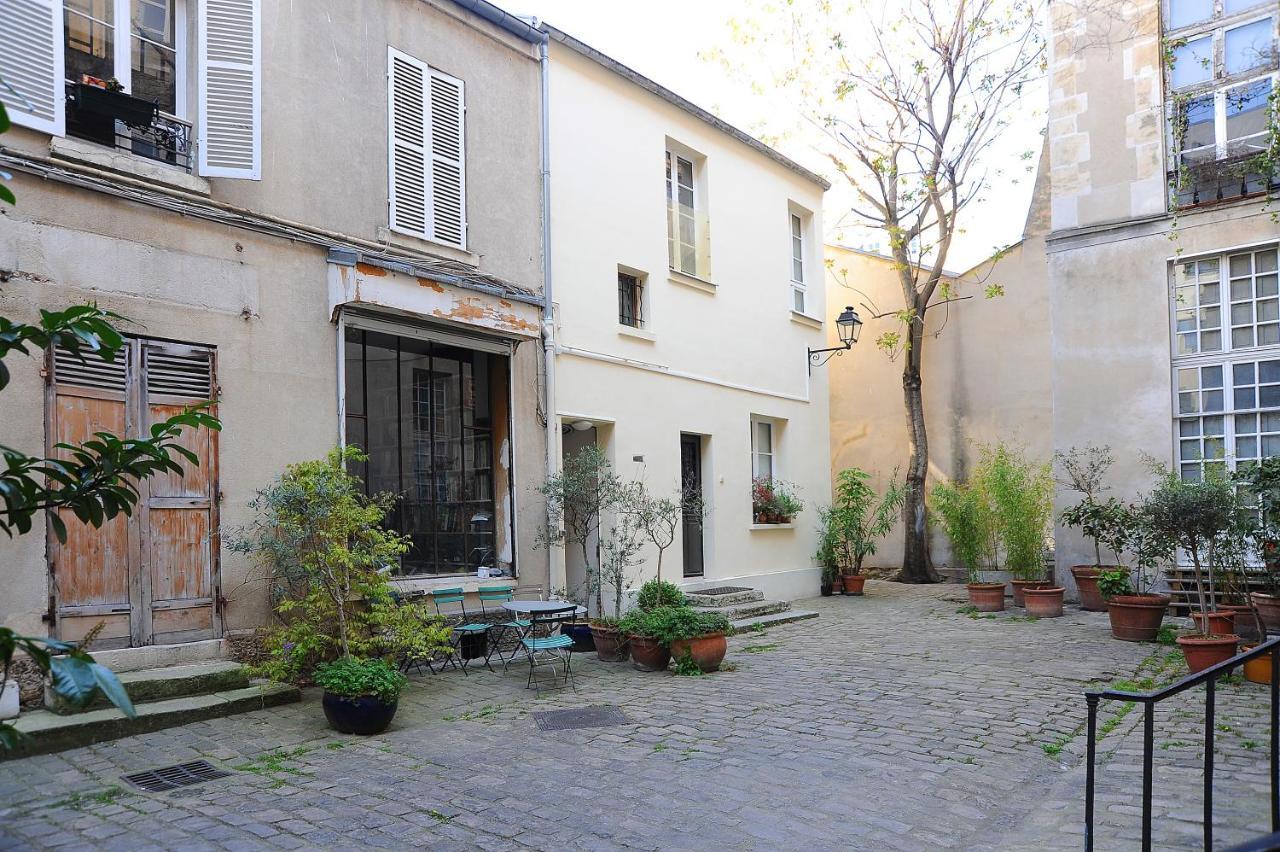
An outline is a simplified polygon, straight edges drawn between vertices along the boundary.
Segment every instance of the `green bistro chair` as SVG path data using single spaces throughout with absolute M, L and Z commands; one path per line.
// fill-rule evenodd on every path
M 441 617 L 451 618 L 460 616 L 460 622 L 453 627 L 452 649 L 446 663 L 458 664 L 466 675 L 471 659 L 463 656 L 461 646 L 464 640 L 470 637 L 481 636 L 486 643 L 486 651 L 483 664 L 492 672 L 494 671 L 489 663 L 488 636 L 490 625 L 486 623 L 470 622 L 466 611 L 464 590 L 460 587 L 432 590 L 431 595 L 437 612 Z M 440 607 L 457 603 L 459 612 L 446 613 Z
M 533 624 L 531 620 L 516 618 L 511 620 L 490 624 L 497 634 L 492 639 L 489 651 L 490 655 L 496 651 L 506 671 L 510 662 L 521 648 L 520 642 Z M 493 606 L 499 615 L 511 615 L 500 605 L 514 599 L 514 590 L 509 587 L 501 586 L 499 587 L 479 587 L 478 595 L 485 620 L 489 620 L 488 606 Z M 504 658 L 500 649 L 501 642 L 509 630 L 514 632 L 516 641 L 509 655 Z
M 572 636 L 559 632 L 563 625 L 576 617 L 578 608 L 576 604 L 568 604 L 561 607 L 531 614 L 531 626 L 521 640 L 530 666 L 526 688 L 537 688 L 539 684 L 534 676 L 537 666 L 551 666 L 553 681 L 556 677 L 556 665 L 563 665 L 563 682 L 571 684 L 576 691 L 571 665 L 573 642 Z

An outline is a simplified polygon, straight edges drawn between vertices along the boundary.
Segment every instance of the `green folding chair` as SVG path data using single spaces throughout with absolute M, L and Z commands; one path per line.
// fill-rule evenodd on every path
M 490 624 L 497 634 L 492 640 L 490 654 L 496 651 L 506 671 L 511 661 L 521 648 L 520 640 L 524 638 L 532 624 L 531 620 L 515 618 L 511 620 Z M 514 590 L 509 587 L 501 586 L 499 587 L 479 587 L 478 594 L 485 620 L 489 620 L 488 606 L 492 606 L 501 610 L 500 614 L 509 616 L 509 612 L 500 606 L 514 599 Z M 509 655 L 504 658 L 500 648 L 503 639 L 509 630 L 514 632 L 516 640 Z
M 452 642 L 450 656 L 446 661 L 460 667 L 465 675 L 472 659 L 462 655 L 462 642 L 471 637 L 482 636 L 487 645 L 483 664 L 492 672 L 494 671 L 489 663 L 488 633 L 490 624 L 471 622 L 466 611 L 464 590 L 459 587 L 432 590 L 431 595 L 438 615 L 449 619 L 460 615 L 460 623 L 453 626 Z M 442 606 L 452 605 L 456 603 L 459 607 L 459 613 L 447 613 L 442 610 Z
M 521 645 L 525 651 L 530 667 L 526 688 L 539 688 L 540 684 L 534 675 L 538 666 L 549 666 L 552 670 L 553 681 L 557 678 L 556 667 L 563 666 L 563 683 L 571 685 L 576 689 L 571 666 L 573 639 L 560 631 L 565 623 L 573 620 L 577 614 L 578 605 L 570 603 L 562 607 L 533 613 L 531 627 L 521 641 Z

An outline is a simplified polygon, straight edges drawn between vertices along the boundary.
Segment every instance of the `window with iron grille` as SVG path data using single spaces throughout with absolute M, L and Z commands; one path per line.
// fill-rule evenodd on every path
M 618 271 L 618 301 L 619 323 L 635 328 L 642 328 L 645 322 L 644 311 L 644 305 L 643 282 L 640 276 L 622 271 Z

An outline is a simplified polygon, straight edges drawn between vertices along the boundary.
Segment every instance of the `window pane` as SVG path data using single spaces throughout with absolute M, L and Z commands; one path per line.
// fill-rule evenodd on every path
M 1188 42 L 1175 48 L 1173 54 L 1173 65 L 1171 75 L 1172 86 L 1178 88 L 1207 81 L 1212 77 L 1212 37 L 1206 36 Z
M 1253 322 L 1253 304 L 1250 302 L 1240 302 L 1232 305 L 1231 312 L 1231 320 L 1233 325 L 1243 325 Z
M 131 94 L 142 99 L 155 102 L 161 110 L 173 114 L 176 110 L 176 52 L 169 48 L 161 47 L 135 37 L 131 39 L 132 71 Z
M 1250 9 L 1262 6 L 1272 0 L 1224 0 L 1224 10 L 1225 14 L 1230 15 Z
M 1280 382 L 1280 360 L 1268 360 L 1258 362 L 1258 370 L 1259 382 L 1266 383 Z
M 1264 322 L 1280 319 L 1280 309 L 1277 304 L 1277 300 L 1275 298 L 1258 300 L 1256 308 L 1258 322 Z
M 1221 309 L 1216 306 L 1210 307 L 1202 308 L 1200 312 L 1200 324 L 1202 328 L 1215 328 L 1221 326 Z
M 1192 390 L 1199 387 L 1199 375 L 1197 369 L 1191 368 L 1189 369 L 1180 369 L 1178 372 L 1178 384 L 1180 390 Z
M 1257 332 L 1257 344 L 1261 346 L 1280 343 L 1280 331 L 1275 324 L 1265 324 L 1259 326 Z
M 1216 331 L 1207 331 L 1201 333 L 1201 348 L 1205 351 L 1217 351 L 1221 349 L 1221 332 Z
M 1237 434 L 1251 434 L 1256 432 L 1256 424 L 1257 414 L 1239 414 L 1234 417 L 1235 430 Z
M 798 312 L 803 313 L 805 312 L 805 291 L 798 289 L 793 289 L 793 309 Z
M 1231 281 L 1230 291 L 1232 300 L 1238 300 L 1249 299 L 1253 297 L 1251 282 L 1250 277 Z
M 1267 123 L 1267 105 L 1271 90 L 1271 79 L 1265 79 L 1227 90 L 1225 97 L 1226 105 L 1226 136 L 1228 141 L 1239 140 L 1265 132 Z M 1265 139 L 1249 140 L 1251 146 L 1261 150 L 1265 147 Z
M 1274 24 L 1273 19 L 1268 18 L 1240 26 L 1226 31 L 1224 42 L 1224 56 L 1225 70 L 1227 74 L 1234 74 L 1267 64 L 1270 60 L 1273 42 L 1272 35 Z
M 1258 272 L 1273 272 L 1277 270 L 1277 249 L 1272 249 L 1255 253 L 1255 260 Z
M 1259 275 L 1256 280 L 1257 284 L 1257 295 L 1260 297 L 1277 295 L 1277 274 Z
M 1201 375 L 1201 386 L 1205 388 L 1221 388 L 1223 383 L 1223 368 L 1220 366 L 1211 366 L 1202 368 Z
M 1180 458 L 1184 461 L 1193 461 L 1202 459 L 1201 446 L 1199 439 L 1192 439 L 1180 441 Z
M 1254 387 L 1246 387 L 1234 389 L 1234 408 L 1239 410 L 1256 408 L 1256 393 Z
M 1232 333 L 1232 345 L 1233 349 L 1237 349 L 1254 346 L 1254 332 L 1252 327 L 1235 328 Z
M 65 30 L 64 73 L 66 79 L 79 82 L 83 74 L 106 80 L 116 76 L 114 69 L 114 29 L 111 25 L 111 8 L 109 3 L 86 2 L 69 4 L 64 15 Z M 100 20 L 94 21 L 71 10 L 71 5 L 81 5 L 92 9 L 91 15 Z
M 1199 299 L 1201 305 L 1207 305 L 1219 303 L 1220 297 L 1220 284 L 1219 283 L 1203 284 L 1199 286 Z
M 1280 431 L 1280 413 L 1264 413 L 1260 415 L 1261 419 L 1261 431 L 1268 432 Z
M 1203 410 L 1207 412 L 1211 412 L 1222 411 L 1224 407 L 1224 394 L 1220 389 L 1202 392 Z
M 756 422 L 756 436 L 755 451 L 758 453 L 772 453 L 772 435 L 771 424 L 763 422 Z
M 1176 29 L 1209 19 L 1213 15 L 1214 7 L 1213 0 L 1170 0 L 1170 13 L 1169 28 Z
M 1280 386 L 1264 386 L 1259 389 L 1259 399 L 1260 407 L 1269 408 L 1280 406 Z
M 1179 394 L 1179 413 L 1188 414 L 1195 413 L 1199 410 L 1197 406 L 1198 400 L 1198 393 L 1194 392 L 1185 392 Z
M 1253 362 L 1252 363 L 1238 364 L 1233 367 L 1233 383 L 1237 386 L 1248 385 L 1253 384 L 1255 375 Z
M 132 0 L 132 24 L 134 34 L 160 44 L 172 47 L 174 43 L 173 25 L 174 19 L 173 0 Z
M 1198 436 L 1200 433 L 1200 423 L 1198 419 L 1185 419 L 1179 421 L 1179 434 L 1184 437 Z
M 1216 141 L 1214 100 L 1212 95 L 1189 100 L 1185 105 L 1187 125 L 1182 145 L 1183 150 L 1187 150 L 1214 145 Z
M 366 331 L 367 429 L 367 451 L 369 458 L 367 483 L 370 491 L 400 493 L 399 462 L 399 416 L 397 352 L 396 337 Z
M 365 414 L 364 403 L 363 349 L 363 330 L 347 327 L 344 342 L 345 362 L 344 366 L 345 380 L 345 410 L 347 414 L 361 415 Z
M 1205 436 L 1220 436 L 1225 434 L 1225 418 L 1220 415 L 1203 418 L 1202 425 Z
M 1254 437 L 1238 437 L 1236 441 L 1236 458 L 1247 459 L 1257 458 L 1257 439 Z

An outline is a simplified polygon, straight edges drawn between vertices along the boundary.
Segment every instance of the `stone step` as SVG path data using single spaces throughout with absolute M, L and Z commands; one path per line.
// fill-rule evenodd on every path
M 763 592 L 752 590 L 716 595 L 701 594 L 695 590 L 685 592 L 686 599 L 691 606 L 702 608 L 716 608 L 749 603 L 764 600 L 765 596 Z
M 226 692 L 250 687 L 248 672 L 240 664 L 229 661 L 209 662 L 121 672 L 118 677 L 132 701 L 136 704 L 209 693 Z M 100 690 L 88 707 L 82 710 L 70 706 L 46 684 L 45 693 L 45 707 L 53 712 L 66 715 L 111 706 Z
M 731 621 L 731 633 L 736 634 L 749 632 L 753 630 L 766 628 L 819 617 L 819 613 L 813 611 L 789 609 L 785 611 L 759 616 Z
M 112 650 L 91 650 L 95 660 L 118 674 L 122 672 L 223 660 L 227 658 L 225 639 L 211 639 L 171 645 L 153 645 Z
M 199 721 L 267 708 L 301 700 L 301 692 L 295 685 L 267 683 L 228 691 L 149 702 L 136 706 L 137 718 L 129 719 L 114 706 L 65 716 L 42 710 L 24 712 L 13 724 L 24 735 L 15 752 L 0 751 L 0 759 L 55 752 Z
M 718 613 L 724 615 L 728 620 L 732 621 L 784 612 L 791 608 L 791 603 L 787 601 L 760 600 L 753 602 L 730 606 L 710 607 L 699 607 L 700 612 Z

